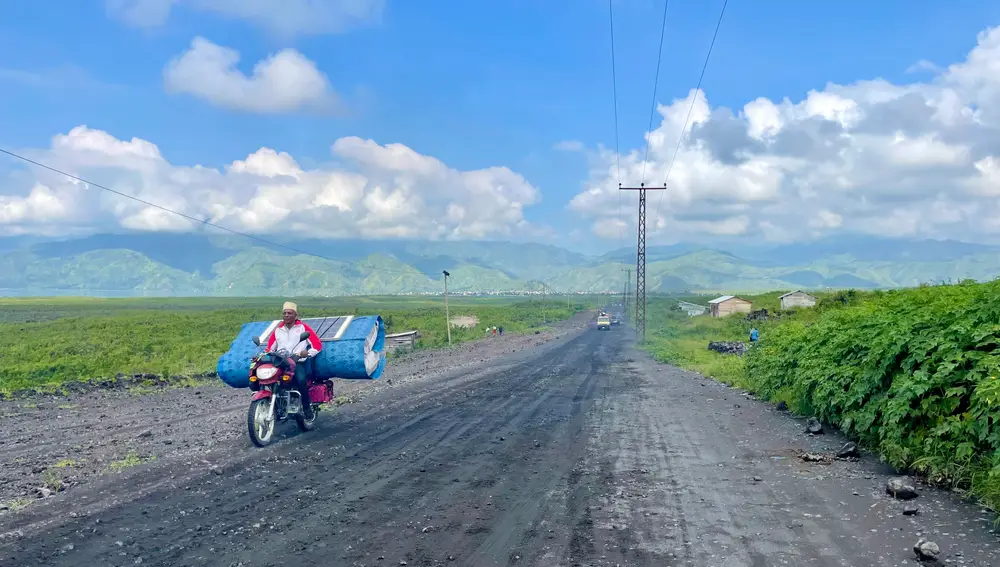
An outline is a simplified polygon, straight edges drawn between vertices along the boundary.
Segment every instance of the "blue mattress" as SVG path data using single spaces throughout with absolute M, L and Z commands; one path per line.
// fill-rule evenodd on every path
M 316 356 L 314 368 L 317 377 L 321 379 L 333 378 L 375 380 L 381 376 L 386 365 L 384 324 L 380 316 L 352 316 L 303 319 L 321 337 L 322 349 Z M 253 343 L 253 337 L 260 337 L 263 345 L 267 338 L 280 321 L 263 321 L 244 324 L 227 352 L 220 357 L 217 366 L 217 374 L 222 381 L 234 388 L 249 388 L 248 376 L 251 358 L 262 349 Z

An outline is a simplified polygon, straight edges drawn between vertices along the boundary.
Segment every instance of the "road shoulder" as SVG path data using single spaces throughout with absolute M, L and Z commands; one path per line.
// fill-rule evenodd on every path
M 622 560 L 641 561 L 653 557 L 680 564 L 709 565 L 916 565 L 913 547 L 922 537 L 936 542 L 942 551 L 941 560 L 956 565 L 999 565 L 1000 559 L 996 538 L 991 532 L 993 515 L 949 492 L 918 486 L 919 497 L 906 504 L 885 494 L 891 471 L 869 455 L 853 461 L 833 457 L 847 440 L 836 434 L 807 435 L 804 422 L 748 394 L 692 372 L 657 363 L 646 354 L 632 348 L 621 368 L 618 394 L 599 400 L 605 424 L 594 432 L 583 474 L 602 477 L 606 485 L 600 503 L 592 509 L 592 547 L 620 550 Z M 806 462 L 800 457 L 807 453 L 822 457 L 821 462 Z M 917 515 L 903 515 L 907 504 L 920 508 Z

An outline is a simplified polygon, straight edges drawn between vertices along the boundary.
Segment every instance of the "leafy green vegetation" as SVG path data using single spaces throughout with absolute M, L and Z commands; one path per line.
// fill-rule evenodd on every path
M 797 414 L 817 416 L 879 453 L 886 462 L 899 469 L 918 472 L 933 481 L 969 491 L 991 506 L 1000 505 L 1000 360 L 1000 282 L 962 284 L 880 292 L 843 292 L 823 294 L 819 306 L 765 322 L 750 323 L 738 316 L 720 320 L 701 317 L 691 320 L 671 310 L 668 301 L 657 302 L 653 311 L 653 336 L 648 346 L 656 358 L 696 370 L 748 390 L 774 402 L 784 401 Z M 706 349 L 708 340 L 744 340 L 751 325 L 760 328 L 760 343 L 742 358 L 717 354 Z M 772 305 L 773 295 L 756 298 L 754 308 Z
M 244 322 L 278 318 L 282 301 L 274 298 L 94 299 L 27 299 L 0 299 L 0 394 L 29 389 L 51 389 L 68 382 L 113 378 L 117 375 L 150 374 L 165 377 L 185 377 L 205 375 L 214 372 L 219 356 L 226 351 Z M 312 298 L 298 300 L 303 316 L 380 314 L 389 333 L 416 330 L 420 331 L 419 348 L 436 347 L 448 344 L 443 305 L 441 298 L 416 299 L 389 297 L 383 298 Z M 544 327 L 545 323 L 565 319 L 584 307 L 580 300 L 553 299 L 540 301 L 459 298 L 450 302 L 451 317 L 475 317 L 479 322 L 476 328 L 452 328 L 453 343 L 483 337 L 487 326 L 504 326 L 505 332 L 520 333 Z

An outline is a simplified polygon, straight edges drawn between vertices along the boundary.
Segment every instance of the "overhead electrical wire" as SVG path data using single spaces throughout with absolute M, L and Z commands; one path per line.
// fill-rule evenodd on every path
M 610 45 L 611 49 L 612 78 L 613 86 L 614 117 L 615 133 L 616 163 L 618 186 L 621 187 L 620 151 L 617 94 L 616 65 L 613 14 L 613 0 L 609 0 Z M 619 248 L 624 247 L 624 238 L 625 224 L 622 218 L 621 193 L 619 189 L 618 194 L 618 200 L 619 240 Z
M 687 135 L 687 129 L 698 95 L 701 91 L 701 87 L 721 26 L 726 10 L 728 4 L 728 0 L 724 0 L 711 42 L 703 64 L 697 85 L 689 107 L 684 125 L 678 137 L 678 142 L 667 169 L 664 181 L 664 187 L 668 183 L 674 164 L 680 149 Z M 655 223 L 659 208 L 666 191 L 663 191 L 657 203 L 653 218 Z
M 201 224 L 258 242 L 304 255 L 306 255 L 333 262 L 345 263 L 339 260 L 283 244 L 257 236 L 225 227 L 187 214 L 134 196 L 85 179 L 10 151 L 0 148 L 0 153 L 5 154 L 14 158 L 77 181 L 103 190 L 108 192 L 183 218 Z M 396 273 L 414 275 L 426 275 L 418 270 L 410 271 L 387 268 L 362 264 L 349 264 L 355 267 L 363 267 L 375 272 Z
M 663 44 L 665 35 L 665 29 L 667 12 L 669 4 L 669 0 L 665 0 L 661 29 L 661 35 L 659 45 L 656 68 L 654 78 L 653 95 L 649 123 L 647 131 L 641 179 L 641 183 L 644 184 L 645 178 L 645 173 L 648 157 L 653 120 L 656 108 L 656 99 L 658 84 L 658 78 L 661 64 Z

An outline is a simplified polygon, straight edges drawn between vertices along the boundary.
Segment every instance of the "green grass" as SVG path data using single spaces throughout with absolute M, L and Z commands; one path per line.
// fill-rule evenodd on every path
M 725 356 L 706 349 L 709 341 L 747 341 L 751 328 L 756 326 L 762 335 L 768 332 L 776 323 L 767 321 L 747 322 L 740 316 L 713 318 L 706 314 L 692 318 L 676 308 L 679 300 L 706 306 L 710 296 L 679 296 L 675 297 L 657 297 L 649 301 L 647 308 L 647 343 L 645 347 L 656 360 L 699 372 L 704 375 L 738 387 L 748 388 L 744 373 L 743 359 L 733 356 Z M 752 301 L 754 310 L 765 308 L 770 312 L 778 312 L 780 291 L 759 295 L 740 295 L 745 299 Z
M 155 457 L 151 456 L 145 458 L 141 457 L 134 453 L 130 453 L 121 459 L 112 462 L 108 465 L 107 472 L 119 472 L 139 465 L 148 462 L 155 460 Z
M 738 316 L 714 321 L 706 316 L 689 319 L 672 311 L 667 299 L 651 308 L 649 351 L 658 359 L 697 371 L 745 389 L 775 403 L 783 401 L 796 413 L 817 417 L 836 426 L 896 468 L 921 474 L 931 481 L 967 492 L 995 510 L 1000 502 L 1000 281 L 980 284 L 973 282 L 890 291 L 822 293 L 819 306 L 765 322 L 751 323 Z M 716 354 L 706 349 L 708 340 L 745 340 L 751 325 L 757 324 L 761 342 L 743 358 Z M 773 307 L 773 294 L 756 298 L 754 307 Z
M 25 497 L 21 497 L 10 500 L 4 503 L 11 512 L 16 512 L 23 509 L 27 507 L 32 503 L 33 499 Z
M 281 300 L 273 298 L 199 298 L 151 299 L 30 298 L 26 299 L 0 299 L 0 395 L 25 390 L 53 390 L 68 382 L 112 378 L 120 374 L 151 374 L 167 377 L 195 377 L 214 372 L 219 356 L 226 351 L 244 322 L 274 319 L 279 315 Z M 417 329 L 421 334 L 418 348 L 436 348 L 448 344 L 442 298 L 378 298 L 313 298 L 298 300 L 303 316 L 380 314 L 389 333 Z M 449 302 L 451 317 L 467 315 L 478 317 L 478 329 L 452 328 L 453 343 L 484 337 L 486 325 L 503 326 L 508 333 L 521 333 L 543 328 L 546 323 L 565 319 L 585 306 L 581 301 L 556 298 L 540 301 L 507 298 L 472 299 L 459 297 Z

